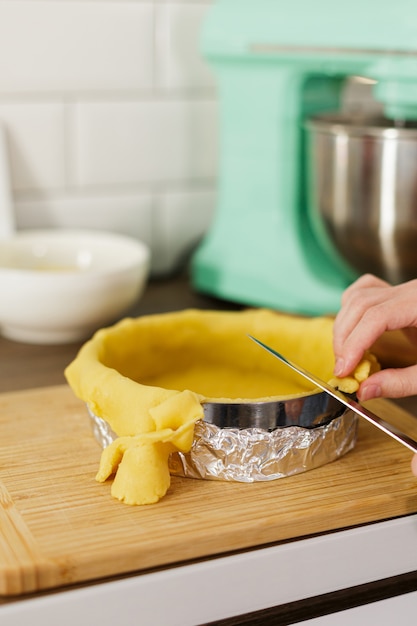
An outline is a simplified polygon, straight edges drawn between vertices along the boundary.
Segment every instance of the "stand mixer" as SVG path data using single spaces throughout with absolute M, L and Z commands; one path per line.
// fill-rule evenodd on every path
M 291 4 L 270 0 L 217 0 L 208 15 L 203 32 L 203 53 L 210 63 L 217 77 L 220 113 L 220 157 L 218 203 L 211 228 L 195 253 L 191 265 L 192 284 L 196 289 L 227 300 L 309 315 L 332 313 L 339 309 L 341 293 L 358 275 L 330 243 L 321 223 L 308 207 L 305 122 L 317 113 L 339 110 L 346 78 L 353 76 L 363 76 L 375 80 L 374 97 L 381 103 L 386 117 L 395 120 L 417 120 L 417 43 L 416 8 L 412 0 L 399 0 L 395 3 L 353 0 L 342 5 L 330 0 L 292 0 Z

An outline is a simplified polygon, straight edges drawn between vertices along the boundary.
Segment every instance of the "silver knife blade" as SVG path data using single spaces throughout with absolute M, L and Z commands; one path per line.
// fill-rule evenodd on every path
M 417 454 L 417 442 L 402 432 L 394 426 L 390 424 L 374 413 L 329 384 L 303 368 L 291 361 L 275 350 L 249 334 L 249 336 L 252 340 L 299 374 L 336 399 L 362 417 L 406 447 L 413 452 Z

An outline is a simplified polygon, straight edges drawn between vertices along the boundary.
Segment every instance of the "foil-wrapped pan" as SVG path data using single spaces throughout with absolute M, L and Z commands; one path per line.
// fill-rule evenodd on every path
M 326 419 L 318 425 L 301 426 L 297 425 L 281 425 L 272 428 L 220 426 L 205 420 L 214 407 L 209 407 L 205 412 L 205 419 L 196 423 L 192 448 L 188 453 L 175 452 L 170 456 L 169 465 L 171 474 L 194 478 L 243 482 L 253 482 L 273 480 L 310 470 L 335 460 L 345 454 L 354 447 L 356 442 L 358 417 L 349 409 L 337 411 L 336 416 L 325 411 Z M 102 447 L 109 445 L 117 436 L 106 421 L 96 416 L 88 409 L 95 437 Z M 259 402 L 246 411 L 259 411 Z M 225 414 L 233 415 L 233 409 L 224 406 Z M 282 415 L 282 407 L 275 407 L 277 415 Z M 221 416 L 221 412 L 215 411 L 211 419 L 214 415 Z M 272 407 L 267 408 L 272 412 Z
M 324 425 L 313 429 L 297 426 L 289 426 L 269 431 L 257 428 L 240 429 L 232 428 L 223 429 L 203 421 L 197 422 L 191 451 L 186 454 L 177 452 L 170 456 L 170 470 L 172 474 L 198 478 L 245 482 L 267 481 L 289 476 L 319 467 L 340 457 L 353 448 L 356 442 L 358 417 L 348 409 L 344 414 Z

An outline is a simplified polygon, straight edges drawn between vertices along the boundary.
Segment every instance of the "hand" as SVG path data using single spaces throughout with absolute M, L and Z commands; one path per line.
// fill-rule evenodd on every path
M 364 354 L 386 330 L 403 330 L 411 342 L 417 346 L 417 279 L 393 287 L 377 277 L 368 274 L 361 277 L 343 293 L 341 309 L 335 320 L 333 345 L 336 359 L 335 374 L 339 377 L 347 376 L 352 372 Z M 358 391 L 358 398 L 363 401 L 378 397 L 398 398 L 417 394 L 417 365 L 409 367 L 385 369 L 375 373 L 362 383 Z
M 342 377 L 351 373 L 359 362 L 363 355 L 384 332 L 390 330 L 403 330 L 410 342 L 417 346 L 417 280 L 413 280 L 394 287 L 374 276 L 368 274 L 361 277 L 344 292 L 342 299 L 342 306 L 334 325 L 334 349 L 336 360 L 335 375 Z M 357 396 L 363 401 L 378 397 L 404 397 L 417 394 L 417 365 L 409 367 L 396 369 L 385 369 L 373 374 L 361 384 Z M 417 477 L 417 454 L 412 457 L 411 470 Z

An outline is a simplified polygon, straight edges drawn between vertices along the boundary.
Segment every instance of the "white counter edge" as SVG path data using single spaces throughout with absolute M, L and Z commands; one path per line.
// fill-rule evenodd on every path
M 417 514 L 396 519 L 250 551 L 116 580 L 0 604 L 0 626 L 43 626 L 56 623 L 62 626 L 89 626 L 96 624 L 103 626 L 191 626 L 263 609 L 417 570 Z

